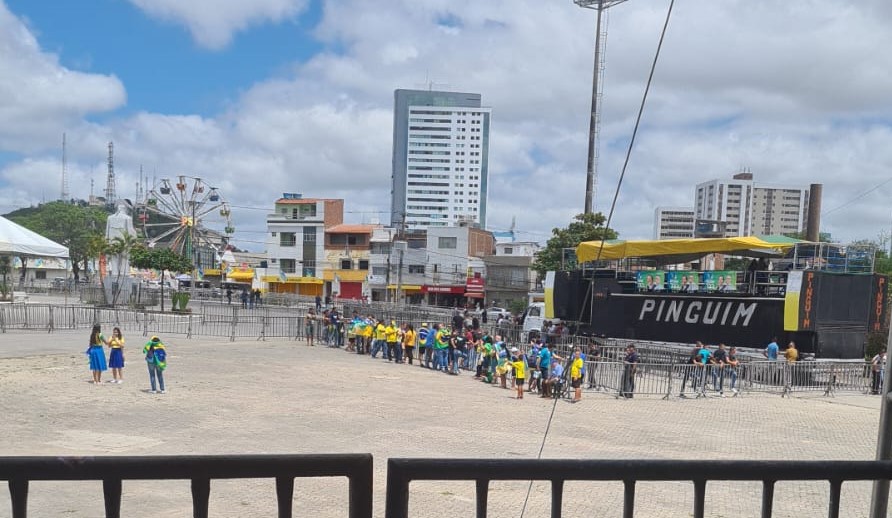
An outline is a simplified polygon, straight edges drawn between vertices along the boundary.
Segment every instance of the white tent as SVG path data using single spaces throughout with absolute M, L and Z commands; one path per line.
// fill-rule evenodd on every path
M 0 254 L 46 257 L 69 258 L 69 249 L 7 219 L 0 216 Z

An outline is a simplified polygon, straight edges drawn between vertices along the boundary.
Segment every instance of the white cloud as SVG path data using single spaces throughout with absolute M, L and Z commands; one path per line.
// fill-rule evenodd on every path
M 0 2 L 0 93 L 0 149 L 11 149 L 29 151 L 40 149 L 48 138 L 57 143 L 66 127 L 81 124 L 83 117 L 95 113 L 109 111 L 124 104 L 126 96 L 123 86 L 116 77 L 74 71 L 59 65 L 58 56 L 42 51 L 31 31 Z
M 278 22 L 294 17 L 304 9 L 307 3 L 305 0 L 131 0 L 129 1 L 152 17 L 181 24 L 187 27 L 193 38 L 199 45 L 211 49 L 220 49 L 226 47 L 231 41 L 235 33 L 264 22 Z
M 205 117 L 142 113 L 100 125 L 83 123 L 69 142 L 77 188 L 85 197 L 90 174 L 104 186 L 104 151 L 107 140 L 116 141 L 119 192 L 131 195 L 140 163 L 148 174 L 200 176 L 219 186 L 235 205 L 261 208 L 235 210 L 242 244 L 258 249 L 266 208 L 284 191 L 346 198 L 350 220 L 388 219 L 390 183 L 393 89 L 422 87 L 427 77 L 437 87 L 482 93 L 485 104 L 493 108 L 490 166 L 489 226 L 505 230 L 515 215 L 523 237 L 545 240 L 553 227 L 563 226 L 582 209 L 590 93 L 594 14 L 567 3 L 532 0 L 396 0 L 389 2 L 330 0 L 315 34 L 330 50 L 292 67 L 288 76 L 258 81 L 221 114 Z M 874 51 L 892 46 L 892 34 L 887 31 L 892 11 L 883 1 L 868 1 L 842 6 L 829 0 L 811 1 L 809 8 L 764 0 L 692 1 L 677 4 L 613 222 L 625 238 L 650 237 L 654 206 L 690 204 L 695 183 L 750 168 L 760 181 L 797 185 L 824 182 L 824 207 L 828 212 L 888 178 L 892 165 L 892 105 L 887 100 L 892 84 L 892 56 Z M 613 8 L 610 14 L 597 208 L 608 210 L 665 12 L 666 3 L 628 2 Z M 3 172 L 17 199 L 40 200 L 41 193 L 28 177 L 44 166 L 55 174 L 58 136 L 54 118 L 77 120 L 92 110 L 113 108 L 123 102 L 123 90 L 114 78 L 82 75 L 107 87 L 117 85 L 121 93 L 115 105 L 107 95 L 55 100 L 73 106 L 10 105 L 37 124 L 30 137 L 15 140 L 8 124 L 0 124 L 0 148 L 20 152 L 38 148 L 31 165 L 12 164 Z M 201 3 L 176 8 L 161 1 L 152 13 L 190 25 L 204 22 L 215 37 L 203 41 L 212 47 L 227 43 L 232 33 L 260 20 L 280 20 L 301 10 L 303 3 L 265 2 L 212 9 Z M 840 239 L 871 238 L 888 226 L 891 184 L 824 217 L 824 228 Z M 25 27 L 13 19 L 36 55 L 56 66 L 21 68 L 25 81 L 42 84 L 59 75 L 55 58 L 39 51 Z M 10 62 L 9 52 L 0 47 L 0 63 Z M 50 190 L 56 180 L 39 185 Z

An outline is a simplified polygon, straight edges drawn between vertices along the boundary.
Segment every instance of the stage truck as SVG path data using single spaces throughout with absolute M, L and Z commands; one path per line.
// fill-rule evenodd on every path
M 868 334 L 886 329 L 887 277 L 874 273 L 875 248 L 867 246 L 850 246 L 802 241 L 782 236 L 752 236 L 735 238 L 681 239 L 650 241 L 598 241 L 581 243 L 575 252 L 582 267 L 573 271 L 548 272 L 545 284 L 545 316 L 580 322 L 580 332 L 600 336 L 667 342 L 719 344 L 762 349 L 775 337 L 783 349 L 791 339 L 802 352 L 819 358 L 863 359 Z M 732 263 L 746 267 L 735 269 L 721 269 L 732 258 L 744 258 Z

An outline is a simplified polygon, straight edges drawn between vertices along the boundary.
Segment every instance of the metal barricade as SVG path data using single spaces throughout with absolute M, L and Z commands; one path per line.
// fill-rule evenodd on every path
M 119 518 L 121 514 L 122 480 L 191 480 L 193 515 L 200 518 L 209 517 L 210 481 L 219 479 L 274 478 L 279 517 L 292 517 L 295 478 L 310 477 L 347 477 L 349 481 L 347 501 L 349 518 L 372 518 L 373 461 L 371 454 L 343 454 L 339 455 L 246 455 L 212 456 L 92 457 L 0 457 L 0 480 L 8 480 L 12 506 L 12 518 L 26 518 L 29 485 L 30 481 L 69 481 L 102 480 L 105 514 L 106 518 Z
M 892 461 L 696 461 L 672 460 L 562 460 L 420 459 L 389 459 L 387 472 L 386 517 L 391 518 L 407 518 L 409 514 L 410 482 L 415 481 L 474 481 L 476 486 L 476 517 L 487 517 L 490 482 L 502 480 L 543 480 L 551 483 L 551 517 L 562 517 L 565 481 L 618 481 L 623 483 L 623 516 L 630 517 L 635 513 L 636 483 L 644 481 L 688 481 L 693 485 L 693 508 L 690 516 L 701 518 L 706 516 L 707 483 L 711 481 L 754 481 L 762 483 L 761 502 L 761 516 L 767 518 L 773 516 L 775 487 L 778 481 L 827 481 L 829 486 L 829 517 L 838 518 L 840 514 L 842 483 L 850 481 L 886 480 L 892 477 Z

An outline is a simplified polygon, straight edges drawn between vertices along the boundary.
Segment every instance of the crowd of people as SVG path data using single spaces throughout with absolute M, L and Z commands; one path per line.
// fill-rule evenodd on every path
M 540 339 L 532 339 L 524 351 L 508 344 L 498 333 L 492 334 L 481 328 L 479 320 L 469 313 L 455 312 L 450 323 L 421 323 L 417 330 L 414 324 L 354 313 L 346 319 L 335 309 L 318 312 L 311 307 L 306 313 L 304 335 L 307 345 L 312 346 L 321 343 L 329 347 L 343 347 L 346 351 L 397 364 L 418 365 L 423 368 L 454 376 L 460 375 L 463 371 L 484 382 L 516 390 L 516 399 L 522 399 L 525 393 L 537 393 L 542 397 L 551 397 L 567 384 L 572 388 L 572 402 L 581 400 L 587 356 L 594 360 L 599 358 L 597 346 L 593 343 L 587 352 L 577 346 L 567 358 L 554 353 L 550 344 Z M 625 359 L 629 367 L 628 386 L 623 395 L 630 398 L 634 390 L 634 373 L 639 360 L 634 347 L 630 347 Z

